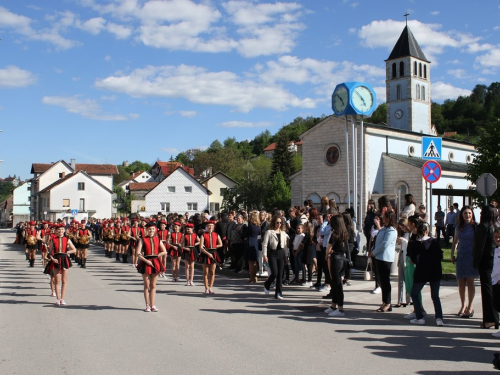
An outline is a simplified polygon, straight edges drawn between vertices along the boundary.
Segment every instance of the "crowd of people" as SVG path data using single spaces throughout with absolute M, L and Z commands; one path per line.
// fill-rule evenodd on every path
M 351 278 L 359 252 L 360 237 L 365 235 L 368 264 L 372 267 L 375 283 L 372 293 L 381 293 L 381 305 L 375 312 L 385 313 L 397 308 L 413 305 L 413 312 L 404 316 L 414 324 L 425 324 L 426 311 L 422 305 L 421 291 L 428 282 L 434 307 L 436 325 L 444 325 L 439 292 L 442 275 L 442 235 L 444 247 L 448 246 L 451 237 L 451 260 L 455 263 L 461 307 L 457 315 L 463 318 L 472 318 L 474 314 L 475 278 L 480 278 L 482 305 L 482 328 L 499 327 L 498 314 L 500 306 L 500 226 L 495 202 L 482 208 L 478 223 L 470 206 L 465 206 L 458 210 L 458 205 L 451 206 L 445 216 L 439 205 L 434 215 L 435 232 L 428 223 L 429 216 L 423 205 L 417 206 L 411 194 L 406 194 L 403 208 L 397 213 L 388 198 L 383 195 L 377 202 L 369 201 L 361 233 L 356 231 L 356 218 L 353 208 L 340 212 L 335 201 L 324 197 L 316 208 L 309 200 L 300 207 L 292 207 L 286 212 L 280 210 L 224 213 L 211 217 L 207 212 L 191 216 L 187 214 L 156 215 L 149 217 L 119 218 L 65 223 L 31 222 L 18 224 L 16 243 L 24 243 L 26 256 L 30 266 L 34 268 L 37 250 L 41 255 L 41 262 L 45 272 L 50 276 L 51 294 L 57 298 L 56 305 L 64 305 L 68 269 L 76 262 L 82 269 L 87 267 L 88 248 L 91 240 L 104 246 L 104 256 L 133 266 L 142 274 L 144 286 L 145 311 L 157 312 L 155 293 L 158 278 L 164 277 L 169 264 L 173 282 L 180 281 L 180 262 L 184 261 L 186 286 L 194 286 L 194 262 L 202 263 L 205 294 L 215 294 L 213 287 L 217 268 L 225 266 L 237 273 L 248 270 L 248 283 L 257 283 L 259 277 L 265 277 L 264 292 L 268 296 L 274 287 L 274 298 L 284 299 L 283 288 L 290 284 L 300 285 L 328 293 L 321 298 L 332 300 L 325 313 L 333 317 L 344 317 L 344 288 L 351 285 Z M 397 269 L 397 304 L 392 303 L 391 272 L 394 262 Z M 500 337 L 500 331 L 493 336 Z

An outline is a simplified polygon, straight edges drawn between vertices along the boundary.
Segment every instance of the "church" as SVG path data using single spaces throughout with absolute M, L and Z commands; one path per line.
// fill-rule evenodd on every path
M 442 171 L 440 179 L 431 186 L 434 192 L 431 196 L 430 185 L 422 177 L 422 167 L 426 160 L 422 159 L 422 137 L 427 136 L 437 136 L 435 128 L 431 122 L 431 65 L 407 24 L 386 62 L 386 85 L 387 125 L 361 124 L 361 117 L 348 121 L 343 117 L 330 116 L 300 136 L 302 143 L 302 170 L 291 176 L 292 205 L 302 205 L 304 200 L 310 199 L 318 206 L 323 196 L 335 199 L 341 209 L 356 205 L 356 217 L 362 222 L 369 198 L 376 200 L 383 195 L 389 196 L 398 213 L 404 204 L 404 195 L 410 193 L 418 204 L 422 203 L 434 213 L 439 202 L 445 212 L 450 204 L 457 202 L 460 207 L 471 202 L 466 192 L 474 187 L 466 178 L 468 164 L 473 160 L 476 151 L 472 143 L 443 138 L 440 163 Z M 355 168 L 353 158 L 357 161 Z M 355 183 L 353 177 L 356 172 Z

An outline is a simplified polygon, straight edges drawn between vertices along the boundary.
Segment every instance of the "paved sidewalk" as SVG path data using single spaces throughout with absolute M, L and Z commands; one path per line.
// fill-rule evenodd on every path
M 160 313 L 143 313 L 142 278 L 132 266 L 104 258 L 102 247 L 91 246 L 88 269 L 70 268 L 66 307 L 56 307 L 40 263 L 33 269 L 27 267 L 22 248 L 13 244 L 14 231 L 0 229 L 0 374 L 214 374 L 329 374 L 333 372 L 356 374 L 379 372 L 385 374 L 474 374 L 497 373 L 490 364 L 494 353 L 499 350 L 500 341 L 490 335 L 495 331 L 478 329 L 481 313 L 479 288 L 476 289 L 475 314 L 474 319 L 461 319 L 454 316 L 460 307 L 455 282 L 443 282 L 441 293 L 446 327 L 436 327 L 432 315 L 433 310 L 428 287 L 423 290 L 424 305 L 431 316 L 423 327 L 411 325 L 402 315 L 411 311 L 409 306 L 389 313 L 373 312 L 381 304 L 380 295 L 370 294 L 374 283 L 355 279 L 352 286 L 346 288 L 345 318 L 331 318 L 322 312 L 328 305 L 319 292 L 300 286 L 285 286 L 283 302 L 263 295 L 263 283 L 247 285 L 245 279 L 217 274 L 213 296 L 204 296 L 200 270 L 196 270 L 194 287 L 184 286 L 183 268 L 180 282 L 175 283 L 168 278 L 159 280 L 157 302 Z M 393 286 L 393 301 L 398 289 Z

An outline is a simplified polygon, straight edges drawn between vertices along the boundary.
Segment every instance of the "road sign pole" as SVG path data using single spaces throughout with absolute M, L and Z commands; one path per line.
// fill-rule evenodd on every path
M 432 238 L 433 228 L 433 224 L 432 205 L 432 198 L 433 200 L 432 191 L 432 184 L 430 184 L 430 209 L 429 213 L 430 223 L 430 230 L 431 236 Z

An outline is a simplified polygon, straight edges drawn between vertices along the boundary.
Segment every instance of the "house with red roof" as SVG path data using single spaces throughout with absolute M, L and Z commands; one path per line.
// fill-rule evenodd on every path
M 172 173 L 179 167 L 192 176 L 194 176 L 194 168 L 184 166 L 180 163 L 175 161 L 170 161 L 166 162 L 162 161 L 158 161 L 151 167 L 151 175 L 154 181 L 159 182 L 163 181 L 167 177 Z

